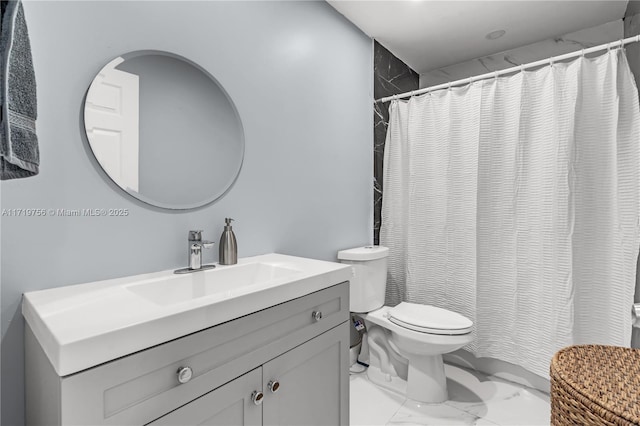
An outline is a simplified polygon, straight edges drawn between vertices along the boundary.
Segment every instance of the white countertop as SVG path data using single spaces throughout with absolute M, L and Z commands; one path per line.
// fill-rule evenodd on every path
M 168 341 L 305 295 L 351 279 L 352 271 L 349 265 L 277 254 L 268 254 L 238 260 L 238 264 L 229 266 L 219 265 L 214 269 L 183 275 L 174 275 L 173 270 L 24 293 L 22 313 L 59 376 L 65 376 Z

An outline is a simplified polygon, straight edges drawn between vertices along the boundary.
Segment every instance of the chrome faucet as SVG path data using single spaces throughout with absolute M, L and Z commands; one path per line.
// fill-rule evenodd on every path
M 189 273 L 213 268 L 216 266 L 212 264 L 202 265 L 202 254 L 203 248 L 207 249 L 212 248 L 214 243 L 209 241 L 202 241 L 202 230 L 196 231 L 189 231 L 188 238 L 188 261 L 189 267 L 176 270 L 173 273 L 180 274 Z

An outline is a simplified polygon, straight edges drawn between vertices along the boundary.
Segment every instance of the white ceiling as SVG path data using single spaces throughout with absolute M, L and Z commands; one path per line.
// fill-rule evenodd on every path
M 606 0 L 575 1 L 571 0 L 539 1 L 524 0 L 494 1 L 369 0 L 326 0 L 337 10 L 369 36 L 375 39 L 417 72 L 421 73 L 484 56 L 500 52 L 620 19 L 624 16 L 628 1 Z M 491 31 L 507 30 L 504 36 L 496 40 L 488 40 L 484 37 Z

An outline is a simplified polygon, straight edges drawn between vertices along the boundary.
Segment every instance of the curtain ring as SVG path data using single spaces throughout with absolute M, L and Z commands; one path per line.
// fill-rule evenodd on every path
M 498 71 L 494 71 L 494 79 L 498 80 L 497 79 L 499 75 Z
M 611 49 L 611 44 L 613 43 L 608 43 L 607 46 L 607 51 L 609 52 Z
M 581 49 L 581 57 L 583 57 L 584 59 L 585 53 L 585 49 L 583 49 L 585 48 Z
M 554 65 L 554 59 L 555 58 L 551 57 L 549 59 L 549 64 L 552 68 Z

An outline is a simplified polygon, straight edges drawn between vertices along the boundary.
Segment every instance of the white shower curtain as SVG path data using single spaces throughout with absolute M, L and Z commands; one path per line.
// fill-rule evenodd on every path
M 639 242 L 640 196 L 640 116 L 637 90 L 623 51 L 617 49 L 593 59 L 582 57 L 569 63 L 555 63 L 535 71 L 524 71 L 512 76 L 479 81 L 464 87 L 445 89 L 391 104 L 385 151 L 381 244 L 390 247 L 387 303 L 392 305 L 404 300 L 443 307 L 460 313 L 475 321 L 475 341 L 466 348 L 479 357 L 492 357 L 516 364 L 547 378 L 550 359 L 559 348 L 572 344 L 591 343 L 629 346 L 631 334 L 630 312 L 633 299 Z

